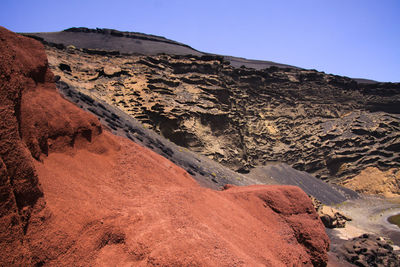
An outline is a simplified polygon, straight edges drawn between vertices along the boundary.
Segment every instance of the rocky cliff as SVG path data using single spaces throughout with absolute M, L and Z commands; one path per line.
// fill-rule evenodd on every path
M 2 250 L 0 261 L 3 265 L 30 265 L 33 256 L 26 236 L 29 231 L 32 219 L 32 213 L 45 210 L 42 190 L 35 166 L 35 161 L 41 160 L 43 155 L 56 151 L 63 150 L 67 147 L 79 147 L 82 142 L 89 141 L 101 132 L 101 127 L 96 118 L 87 115 L 72 104 L 67 102 L 59 95 L 53 82 L 53 75 L 48 68 L 48 63 L 42 45 L 38 42 L 16 35 L 3 28 L 0 28 L 0 101 L 1 105 L 0 150 L 1 197 L 0 202 L 0 216 L 1 224 L 0 239 Z
M 226 186 L 224 191 L 216 191 L 201 187 L 182 169 L 160 156 L 126 138 L 116 137 L 104 129 L 96 118 L 80 109 L 60 96 L 55 87 L 43 48 L 40 43 L 0 28 L 0 110 L 2 115 L 0 137 L 0 173 L 1 177 L 0 220 L 1 265 L 10 266 L 94 266 L 117 265 L 154 266 L 159 265 L 234 266 L 264 265 L 277 266 L 326 266 L 329 242 L 321 222 L 306 194 L 296 186 L 256 186 L 244 187 Z
M 383 170 L 398 168 L 400 164 L 399 148 L 400 112 L 400 85 L 392 83 L 357 83 L 354 79 L 327 74 L 313 70 L 306 70 L 292 67 L 280 68 L 275 66 L 258 70 L 244 67 L 238 68 L 232 66 L 226 57 L 211 55 L 158 55 L 144 56 L 128 54 L 122 55 L 104 51 L 91 52 L 72 46 L 65 45 L 59 49 L 53 44 L 46 47 L 51 69 L 66 83 L 76 88 L 85 94 L 95 96 L 119 108 L 142 122 L 144 126 L 153 129 L 176 144 L 207 156 L 235 171 L 246 173 L 256 166 L 264 165 L 270 162 L 285 162 L 299 170 L 306 171 L 320 178 L 340 182 L 358 174 L 367 167 L 375 167 Z

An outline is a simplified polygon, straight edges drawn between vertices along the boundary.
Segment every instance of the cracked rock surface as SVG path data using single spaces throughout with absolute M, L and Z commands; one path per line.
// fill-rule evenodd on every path
M 71 48 L 59 49 L 47 45 L 50 68 L 64 81 L 86 94 L 95 96 L 120 109 L 138 120 L 146 127 L 154 130 L 178 145 L 202 154 L 236 171 L 247 173 L 251 168 L 273 161 L 284 162 L 299 170 L 306 171 L 322 179 L 343 180 L 358 174 L 367 167 L 376 167 L 382 169 L 398 168 L 400 164 L 400 84 L 386 83 L 360 84 L 349 78 L 326 74 L 312 70 L 272 67 L 261 70 L 233 67 L 220 56 L 197 56 L 161 55 L 155 56 L 115 55 L 111 54 L 101 55 L 88 54 L 80 49 Z

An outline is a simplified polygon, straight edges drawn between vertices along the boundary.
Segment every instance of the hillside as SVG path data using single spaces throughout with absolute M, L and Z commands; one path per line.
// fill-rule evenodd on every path
M 135 45 L 123 51 L 109 45 L 125 39 L 136 40 L 130 36 L 119 36 L 99 30 L 81 30 L 54 33 L 59 39 L 51 39 L 52 33 L 34 34 L 44 39 L 51 68 L 55 74 L 61 77 L 61 81 L 87 95 L 95 97 L 119 108 L 138 120 L 146 127 L 154 130 L 173 142 L 194 152 L 202 154 L 238 172 L 247 173 L 256 166 L 262 166 L 271 162 L 284 162 L 298 170 L 310 173 L 319 178 L 340 183 L 355 176 L 368 167 L 375 167 L 384 171 L 400 167 L 399 147 L 400 85 L 391 83 L 358 83 L 350 78 L 326 74 L 318 71 L 278 65 L 262 65 L 258 70 L 245 67 L 237 68 L 228 57 L 201 54 L 181 55 L 185 53 L 156 55 L 158 50 L 143 56 Z M 104 48 L 97 50 L 103 43 L 98 43 L 98 38 L 107 38 Z M 78 48 L 80 38 L 84 44 L 84 48 Z M 189 48 L 180 44 L 173 44 L 183 49 Z M 95 39 L 84 34 L 96 35 Z M 170 52 L 166 46 L 164 53 Z M 253 64 L 257 61 L 246 61 Z
M 168 160 L 126 138 L 115 136 L 94 117 L 63 98 L 56 89 L 43 47 L 39 42 L 15 34 L 0 27 L 0 98 L 2 118 L 0 128 L 0 186 L 1 191 L 0 208 L 0 245 L 2 249 L 0 264 L 7 266 L 103 266 L 116 265 L 153 266 L 216 266 L 254 266 L 259 265 L 282 266 L 326 266 L 329 243 L 324 228 L 307 195 L 299 187 L 257 185 L 240 187 L 228 186 L 221 192 L 199 186 L 188 173 Z
M 44 48 L 36 41 L 16 35 L 1 28 L 1 100 L 3 119 L 0 133 L 2 190 L 0 243 L 4 251 L 0 262 L 7 265 L 92 266 L 124 265 L 147 266 L 157 265 L 210 266 L 219 265 L 326 266 L 329 257 L 328 266 L 347 266 L 344 261 L 359 265 L 397 266 L 400 259 L 389 243 L 400 245 L 400 231 L 385 220 L 400 209 L 396 199 L 399 195 L 400 85 L 338 76 L 277 63 L 210 54 L 196 50 L 187 45 L 158 36 L 105 29 L 72 28 L 61 32 L 24 34 L 43 43 Z M 314 208 L 319 212 L 331 240 L 331 245 Z M 375 197 L 376 193 L 391 198 Z M 307 195 L 313 197 L 313 207 Z M 392 239 L 387 241 L 374 235 Z
M 199 51 L 187 45 L 163 37 L 135 32 L 123 32 L 112 29 L 90 29 L 81 27 L 79 28 L 72 28 L 59 32 L 24 33 L 24 35 L 32 37 L 42 42 L 54 47 L 63 48 L 70 45 L 83 49 L 89 53 L 105 54 L 109 53 L 113 54 L 132 55 L 147 55 L 152 56 L 160 54 L 181 55 L 197 55 L 195 56 L 211 55 L 211 54 Z M 254 60 L 250 60 L 243 58 L 231 56 L 224 56 L 233 66 L 237 67 L 244 66 L 257 69 L 263 69 L 271 66 L 284 67 L 295 67 L 288 65 L 270 61 Z

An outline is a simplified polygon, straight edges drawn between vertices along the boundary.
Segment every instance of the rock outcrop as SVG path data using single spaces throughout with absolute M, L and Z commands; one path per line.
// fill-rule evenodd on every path
M 375 235 L 369 234 L 364 234 L 364 235 L 354 238 L 345 242 L 339 250 L 339 254 L 346 260 L 351 263 L 357 266 L 368 267 L 368 266 L 391 267 L 399 266 L 400 262 L 399 253 L 394 251 L 392 246 L 382 238 Z
M 0 261 L 1 265 L 48 266 L 161 265 L 232 266 L 236 265 L 305 266 L 326 266 L 329 243 L 324 228 L 307 195 L 296 186 L 266 186 L 232 187 L 224 191 L 216 191 L 201 187 L 185 171 L 166 159 L 126 138 L 117 137 L 102 128 L 97 118 L 83 111 L 60 96 L 52 82 L 53 77 L 47 66 L 46 56 L 40 43 L 0 28 L 0 99 L 1 106 L 0 157 L 1 192 L 0 207 L 0 239 L 2 250 Z M 105 75 L 116 76 L 118 72 L 103 70 Z
M 346 216 L 342 214 L 336 209 L 328 206 L 322 205 L 317 211 L 325 227 L 330 228 L 344 228 L 346 224 L 347 221 L 351 221 L 351 219 Z
M 347 216 L 343 214 L 338 210 L 337 209 L 327 205 L 321 204 L 323 203 L 311 195 L 310 197 L 311 199 L 314 207 L 321 219 L 321 220 L 326 228 L 343 228 L 346 226 L 346 222 L 348 221 L 352 221 L 352 219 Z
M 361 84 L 349 78 L 326 74 L 313 70 L 274 67 L 260 70 L 233 67 L 223 57 L 210 55 L 196 56 L 159 55 L 155 56 L 119 55 L 91 55 L 80 49 L 59 49 L 47 45 L 47 52 L 52 70 L 65 82 L 86 94 L 95 96 L 117 107 L 139 120 L 147 127 L 155 130 L 176 144 L 207 156 L 233 170 L 244 173 L 255 167 L 272 161 L 285 162 L 299 170 L 306 171 L 320 178 L 341 181 L 358 174 L 368 166 L 383 169 L 400 167 L 399 143 L 400 117 L 400 84 L 378 83 Z M 118 65 L 119 70 L 107 75 L 104 70 Z M 63 69 L 66 64 L 72 71 Z
M 42 154 L 46 155 L 50 152 L 56 151 L 67 146 L 78 146 L 82 138 L 90 141 L 93 137 L 101 132 L 101 126 L 95 118 L 86 116 L 84 112 L 78 109 L 72 104 L 67 102 L 59 95 L 53 82 L 53 75 L 49 69 L 46 55 L 40 43 L 12 33 L 0 27 L 0 56 L 1 60 L 0 71 L 0 100 L 1 110 L 0 145 L 1 189 L 2 193 L 1 204 L 1 239 L 3 251 L 0 261 L 4 263 L 16 263 L 24 265 L 29 261 L 29 255 L 24 236 L 28 230 L 31 216 L 35 206 L 41 206 L 42 191 L 38 182 L 38 177 L 34 164 L 35 160 L 40 160 Z

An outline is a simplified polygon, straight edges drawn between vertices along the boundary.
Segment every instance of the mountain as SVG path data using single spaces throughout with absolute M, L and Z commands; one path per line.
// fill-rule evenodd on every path
M 102 265 L 197 265 L 201 266 L 220 265 L 282 265 L 347 266 L 345 260 L 357 265 L 380 264 L 397 267 L 400 258 L 387 241 L 370 234 L 351 239 L 362 233 L 374 233 L 400 245 L 398 232 L 384 220 L 398 207 L 395 199 L 368 197 L 363 193 L 396 197 L 399 193 L 399 85 L 338 76 L 268 61 L 251 60 L 202 52 L 181 43 L 158 36 L 105 29 L 72 28 L 61 32 L 23 34 L 43 43 L 46 55 L 38 42 L 12 33 L 2 28 L 0 34 L 1 109 L 4 117 L 0 130 L 2 198 L 0 204 L 1 218 L 0 242 L 4 251 L 0 263 L 8 265 Z M 344 227 L 349 217 L 353 219 L 346 228 L 327 229 L 330 245 L 318 214 L 327 228 Z M 338 210 L 325 206 L 334 205 Z
M 384 171 L 400 168 L 399 148 L 400 112 L 400 84 L 393 83 L 359 82 L 353 79 L 271 62 L 247 60 L 203 53 L 181 44 L 161 37 L 102 29 L 73 28 L 62 32 L 54 33 L 33 33 L 27 34 L 45 42 L 51 68 L 56 75 L 61 77 L 61 81 L 87 95 L 96 97 L 111 105 L 116 106 L 148 127 L 178 145 L 206 156 L 240 173 L 248 173 L 256 167 L 273 162 L 284 162 L 298 170 L 307 172 L 319 178 L 341 184 L 370 166 Z
M 0 107 L 2 118 L 0 122 L 0 190 L 0 242 L 2 250 L 0 264 L 6 266 L 98 266 L 121 265 L 150 266 L 162 265 L 167 266 L 263 265 L 284 266 L 289 265 L 326 266 L 329 241 L 323 226 L 309 198 L 300 188 L 293 186 L 264 185 L 240 186 L 227 185 L 221 192 L 200 186 L 188 173 L 170 161 L 129 139 L 114 135 L 98 119 L 62 97 L 56 88 L 43 46 L 39 42 L 13 33 L 0 26 Z

